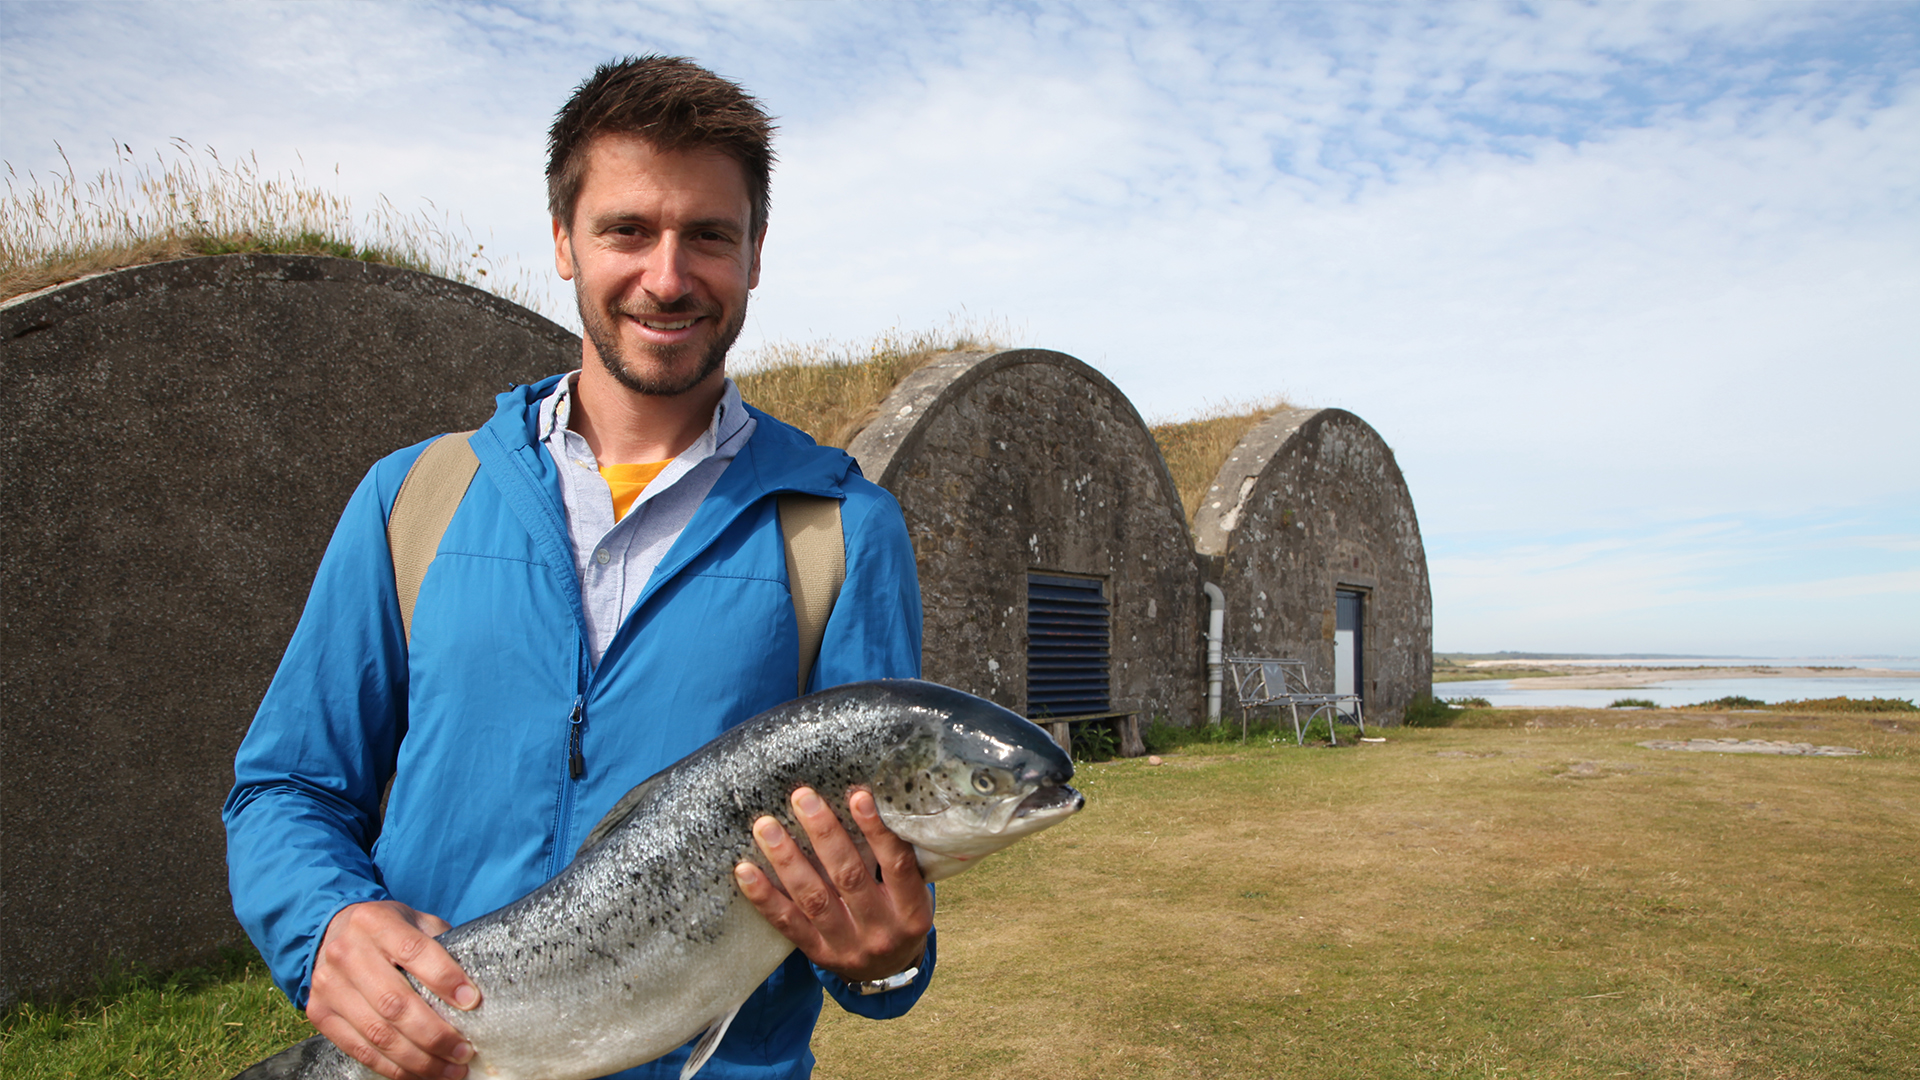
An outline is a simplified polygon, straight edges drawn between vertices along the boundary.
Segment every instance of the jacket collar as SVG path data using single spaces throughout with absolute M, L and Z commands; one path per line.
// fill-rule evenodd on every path
M 691 520 L 656 569 L 636 602 L 641 605 L 737 521 L 768 497 L 789 492 L 841 499 L 848 476 L 859 472 L 854 459 L 840 450 L 820 447 L 805 434 L 749 405 L 748 409 L 757 421 L 754 433 L 708 493 Z
M 757 420 L 755 431 L 715 484 L 650 579 L 638 601 L 642 603 L 766 496 L 790 492 L 843 499 L 846 480 L 859 473 L 856 461 L 841 450 L 819 446 L 804 433 L 749 405 L 745 407 Z M 568 533 L 558 489 L 557 468 L 539 438 L 539 403 L 565 374 L 511 389 L 496 396 L 496 414 L 471 441 L 481 462 L 551 566 L 566 575 L 575 606 L 579 602 Z
M 528 385 L 517 385 L 496 396 L 496 412 L 485 426 L 509 451 L 532 446 L 539 442 L 539 402 L 553 392 L 554 387 L 572 373 L 560 373 Z

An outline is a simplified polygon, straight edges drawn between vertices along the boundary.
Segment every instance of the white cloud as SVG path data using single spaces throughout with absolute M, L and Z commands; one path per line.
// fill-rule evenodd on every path
M 1612 634 L 1608 648 L 1649 647 L 1689 610 L 1731 633 L 1747 620 L 1815 652 L 1818 634 L 1852 632 L 1792 606 L 1820 599 L 1777 573 L 1798 559 L 1822 581 L 1904 582 L 1920 491 L 1909 404 L 1920 396 L 1920 187 L 1920 10 L 1908 5 L 868 5 L 315 5 L 12 5 L 0 43 L 1 157 L 44 172 L 57 139 L 85 173 L 110 158 L 108 139 L 155 144 L 174 134 L 288 170 L 300 160 L 365 206 L 383 192 L 407 209 L 430 197 L 543 278 L 549 262 L 540 175 L 547 118 L 592 64 L 624 51 L 688 52 L 746 83 L 779 114 L 784 129 L 767 268 L 745 339 L 863 337 L 891 325 L 937 325 L 958 309 L 1025 327 L 1029 340 L 1094 362 L 1152 416 L 1275 391 L 1359 412 L 1395 446 L 1432 545 L 1441 623 L 1497 635 L 1486 647 L 1528 647 L 1558 633 Z M 1850 514 L 1906 563 L 1855 573 L 1784 541 L 1751 558 L 1766 522 Z M 1870 604 L 1862 633 L 1913 637 L 1912 617 Z M 1759 584 L 1706 573 L 1716 564 L 1746 567 Z M 1515 534 L 1556 539 L 1533 552 Z

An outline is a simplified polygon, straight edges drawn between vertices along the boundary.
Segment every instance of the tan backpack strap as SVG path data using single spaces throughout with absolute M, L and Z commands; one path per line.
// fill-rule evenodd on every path
M 798 693 L 805 695 L 808 677 L 818 657 L 827 622 L 846 577 L 845 548 L 839 499 L 790 493 L 779 496 L 779 512 L 791 592 L 799 633 Z
M 467 439 L 474 431 L 447 434 L 428 446 L 414 462 L 397 493 L 388 518 L 387 532 L 404 632 L 410 644 L 412 618 L 421 585 L 448 526 L 480 465 Z

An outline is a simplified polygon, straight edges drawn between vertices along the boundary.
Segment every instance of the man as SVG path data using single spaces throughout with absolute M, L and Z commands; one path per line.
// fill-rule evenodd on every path
M 473 1049 L 410 988 L 401 969 L 459 1009 L 477 1006 L 488 988 L 473 985 L 432 935 L 510 902 L 560 871 L 587 832 L 625 791 L 741 720 L 794 696 L 800 661 L 776 497 L 789 491 L 840 499 L 847 574 L 808 687 L 918 674 L 921 612 L 911 550 L 897 503 L 861 476 L 851 459 L 742 404 L 723 367 L 758 279 L 766 224 L 771 124 L 750 96 L 687 60 L 651 57 L 602 66 L 562 109 L 551 130 L 548 179 L 558 273 L 574 283 L 585 333 L 580 371 L 502 393 L 493 419 L 469 439 L 480 465 L 421 586 L 408 635 L 400 616 L 385 528 L 397 491 L 425 443 L 376 463 L 343 513 L 292 641 L 236 761 L 236 784 L 225 809 L 234 907 L 285 991 L 325 1035 L 367 1065 L 393 1078 L 463 1077 Z M 702 1076 L 804 1077 L 822 987 L 846 1008 L 875 1018 L 902 1014 L 927 986 L 934 960 L 930 897 L 907 845 L 881 826 L 869 793 L 852 796 L 854 816 L 883 871 L 877 882 L 848 834 L 813 791 L 800 790 L 793 806 L 820 859 L 817 867 L 770 817 L 755 834 L 780 883 L 742 863 L 738 887 L 798 950 L 747 1002 Z M 686 1049 L 622 1076 L 677 1076 Z

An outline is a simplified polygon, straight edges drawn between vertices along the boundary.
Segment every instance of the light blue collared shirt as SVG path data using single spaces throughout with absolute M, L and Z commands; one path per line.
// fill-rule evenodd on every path
M 670 463 L 641 493 L 626 515 L 616 522 L 611 491 L 585 438 L 569 428 L 572 394 L 578 371 L 557 383 L 553 392 L 539 403 L 539 437 L 556 461 L 581 592 L 592 662 L 597 665 L 618 628 L 657 567 L 725 469 L 754 432 L 757 422 L 745 409 L 733 380 L 728 379 L 708 430 Z

